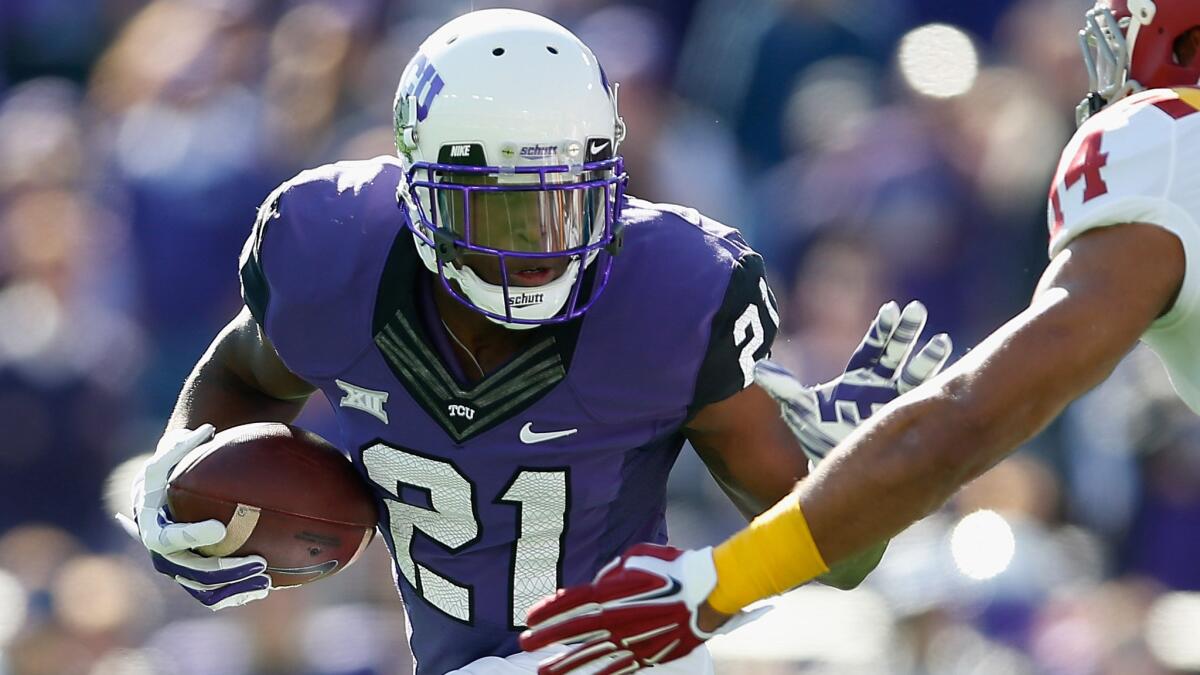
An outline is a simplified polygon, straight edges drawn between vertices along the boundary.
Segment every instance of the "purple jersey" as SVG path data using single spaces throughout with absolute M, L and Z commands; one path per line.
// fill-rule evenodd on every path
M 322 390 L 338 412 L 342 445 L 380 499 L 380 530 L 394 558 L 394 573 L 411 622 L 411 646 L 421 674 L 442 674 L 485 656 L 514 654 L 527 607 L 560 586 L 589 581 L 601 566 L 635 542 L 665 542 L 664 506 L 666 477 L 683 443 L 682 426 L 699 408 L 731 396 L 750 384 L 752 363 L 767 354 L 776 330 L 776 308 L 763 276 L 762 261 L 735 232 L 688 209 L 628 199 L 623 208 L 624 247 L 615 258 L 610 284 L 582 320 L 534 329 L 532 345 L 473 386 L 462 381 L 429 298 L 431 274 L 423 267 L 395 198 L 401 168 L 390 158 L 332 164 L 303 173 L 274 192 L 263 208 L 242 258 L 243 296 L 286 366 Z

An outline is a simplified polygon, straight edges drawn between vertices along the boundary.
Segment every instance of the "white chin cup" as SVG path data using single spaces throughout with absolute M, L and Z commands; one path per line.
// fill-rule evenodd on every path
M 552 318 L 561 312 L 568 300 L 580 271 L 580 261 L 574 258 L 560 277 L 543 285 L 529 287 L 509 286 L 512 303 L 511 314 L 514 319 L 542 321 Z M 446 279 L 456 282 L 463 295 L 479 309 L 501 316 L 506 315 L 504 287 L 484 282 L 468 265 L 460 267 L 447 262 L 442 268 Z M 414 242 L 426 267 L 436 275 L 438 271 L 437 255 L 430 246 L 414 233 Z M 488 316 L 493 322 L 514 330 L 525 330 L 537 327 L 537 324 L 515 323 Z M 596 254 L 594 250 L 588 257 L 589 264 Z
M 558 315 L 568 300 L 579 273 L 580 262 L 574 258 L 560 277 L 543 285 L 530 287 L 509 286 L 512 316 L 516 319 L 529 320 L 546 320 Z M 468 266 L 464 265 L 460 268 L 448 263 L 444 267 L 446 278 L 457 282 L 462 292 L 476 307 L 501 316 L 506 315 L 504 286 L 490 284 L 484 281 Z M 511 329 L 522 330 L 534 328 L 537 324 L 512 323 L 489 316 L 493 321 Z

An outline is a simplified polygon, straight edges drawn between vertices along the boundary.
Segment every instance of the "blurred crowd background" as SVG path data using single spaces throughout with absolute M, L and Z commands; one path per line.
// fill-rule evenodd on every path
M 271 188 L 306 166 L 391 153 L 390 103 L 400 71 L 422 38 L 451 16 L 493 3 L 428 0 L 0 0 L 0 675 L 381 675 L 408 672 L 404 620 L 381 544 L 343 576 L 213 616 L 152 570 L 144 552 L 113 522 L 135 457 L 151 450 L 185 374 L 238 304 L 236 258 L 259 203 Z M 785 324 L 775 354 L 810 383 L 836 375 L 880 302 L 923 298 L 935 329 L 952 331 L 961 353 L 1024 305 L 1045 262 L 1045 198 L 1050 177 L 1086 85 L 1075 39 L 1086 0 L 512 0 L 567 25 L 594 49 L 621 91 L 632 192 L 648 199 L 688 204 L 741 229 L 766 258 Z M 721 674 L 793 673 L 1142 675 L 1200 671 L 1200 420 L 1175 401 L 1153 356 L 1137 349 L 1115 375 L 1027 448 L 964 490 L 949 506 L 896 540 L 879 571 L 857 592 L 801 588 L 758 624 L 714 644 Z M 715 543 L 741 522 L 687 452 L 673 476 L 671 518 L 675 544 Z M 303 424 L 336 439 L 330 408 L 320 399 L 304 413 Z

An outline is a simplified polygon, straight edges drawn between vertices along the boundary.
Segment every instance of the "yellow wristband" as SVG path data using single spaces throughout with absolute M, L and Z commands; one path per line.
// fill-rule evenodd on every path
M 816 546 L 799 503 L 797 494 L 793 493 L 754 520 L 748 527 L 714 549 L 713 556 L 718 578 L 717 585 L 708 598 L 709 604 L 718 612 L 731 615 L 753 602 L 784 592 L 824 574 L 828 568 Z

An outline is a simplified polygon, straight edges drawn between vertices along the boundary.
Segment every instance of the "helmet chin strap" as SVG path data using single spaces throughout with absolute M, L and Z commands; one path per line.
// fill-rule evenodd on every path
M 574 258 L 560 277 L 543 285 L 527 287 L 509 285 L 508 304 L 504 287 L 486 282 L 468 265 L 457 266 L 448 260 L 439 265 L 436 252 L 414 232 L 413 237 L 420 257 L 427 268 L 436 275 L 457 284 L 460 292 L 477 310 L 483 310 L 488 320 L 512 330 L 526 330 L 538 327 L 538 324 L 510 322 L 500 318 L 506 315 L 506 307 L 513 318 L 529 320 L 540 320 L 552 318 L 561 312 L 569 299 L 581 269 L 580 260 Z M 507 307 L 514 300 L 519 300 L 524 296 L 536 296 L 536 301 L 527 307 Z M 589 257 L 589 262 L 597 253 L 593 252 Z

